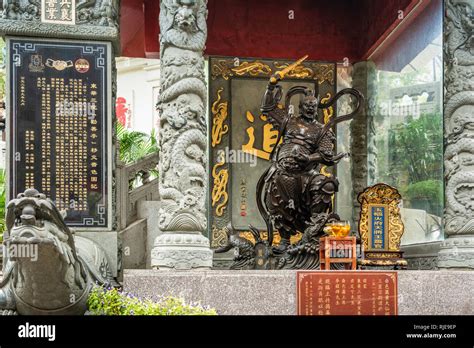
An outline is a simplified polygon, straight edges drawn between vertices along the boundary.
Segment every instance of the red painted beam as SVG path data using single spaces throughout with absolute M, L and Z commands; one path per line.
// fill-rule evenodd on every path
M 443 0 L 424 0 L 426 6 L 421 10 L 419 10 L 413 15 L 412 20 L 397 27 L 392 33 L 393 38 L 387 38 L 370 57 L 377 65 L 380 69 L 388 71 L 400 71 L 408 64 L 424 49 L 442 34 L 443 10 L 442 12 Z
M 120 34 L 122 53 L 123 56 L 132 57 L 145 57 L 145 28 L 144 5 L 144 0 L 121 0 L 121 15 L 120 22 L 121 30 Z
M 430 4 L 431 0 L 412 0 L 405 9 L 400 9 L 402 17 L 397 16 L 400 14 L 397 10 L 397 15 L 395 20 L 376 41 L 363 56 L 362 60 L 374 60 L 385 48 L 390 46 L 400 35 L 418 16 Z
M 208 0 L 208 38 L 205 54 L 212 55 L 250 57 L 283 58 L 296 59 L 307 53 L 314 60 L 342 61 L 346 56 L 352 62 L 364 59 L 376 52 L 381 45 L 386 43 L 394 29 L 400 30 L 400 21 L 397 17 L 399 9 L 405 9 L 405 23 L 409 23 L 409 15 L 419 1 L 424 3 L 429 0 L 260 0 Z M 122 0 L 121 36 L 123 55 L 133 57 L 157 57 L 159 50 L 158 38 L 159 34 L 159 0 Z

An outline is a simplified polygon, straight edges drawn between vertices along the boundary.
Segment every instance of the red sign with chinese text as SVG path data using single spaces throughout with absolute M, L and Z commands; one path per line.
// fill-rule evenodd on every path
M 397 284 L 397 272 L 361 271 L 323 271 L 319 272 L 309 271 L 299 271 L 297 275 L 297 315 L 398 315 Z

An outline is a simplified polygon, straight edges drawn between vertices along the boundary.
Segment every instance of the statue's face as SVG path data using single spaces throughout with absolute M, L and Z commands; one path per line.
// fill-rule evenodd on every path
M 178 10 L 175 17 L 175 22 L 179 29 L 189 32 L 193 32 L 197 29 L 196 22 L 196 18 L 194 12 L 192 8 L 187 6 L 183 6 L 178 9 Z
M 316 119 L 317 115 L 318 105 L 318 99 L 315 97 L 311 96 L 309 97 L 305 97 L 300 107 L 301 113 L 302 116 L 311 120 L 312 120 Z

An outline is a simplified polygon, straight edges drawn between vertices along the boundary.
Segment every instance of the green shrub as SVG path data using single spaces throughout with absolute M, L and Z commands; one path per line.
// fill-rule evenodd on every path
M 407 199 L 411 200 L 416 199 L 426 199 L 431 201 L 436 204 L 442 203 L 443 197 L 443 185 L 442 181 L 438 180 L 428 180 L 424 181 L 418 182 L 408 185 L 405 190 L 404 195 Z
M 99 286 L 95 286 L 91 292 L 88 301 L 88 307 L 90 314 L 95 315 L 186 315 L 218 315 L 214 309 L 204 307 L 198 304 L 188 305 L 182 299 L 171 297 L 164 297 L 158 302 L 154 302 L 148 299 L 142 300 L 129 294 L 120 291 L 114 288 L 106 288 Z
M 408 208 L 413 208 L 426 210 L 428 213 L 440 216 L 442 214 L 443 200 L 443 182 L 440 180 L 424 180 L 426 181 L 417 182 L 409 185 L 402 189 L 402 197 L 410 202 Z

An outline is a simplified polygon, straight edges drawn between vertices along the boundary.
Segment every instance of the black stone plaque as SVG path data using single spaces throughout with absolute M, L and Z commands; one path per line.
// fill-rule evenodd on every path
M 34 187 L 53 200 L 58 208 L 67 212 L 65 220 L 70 227 L 106 230 L 111 228 L 111 104 L 110 72 L 111 62 L 110 43 L 8 38 L 9 110 L 8 130 L 9 134 L 9 199 L 13 198 L 26 189 Z

